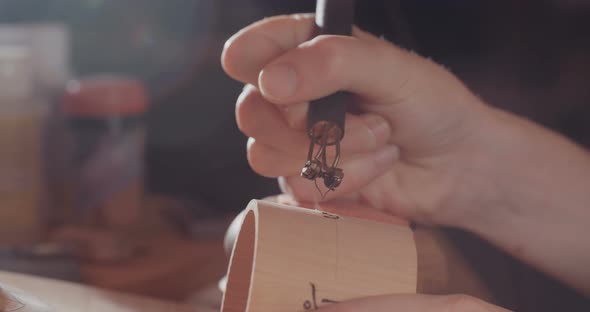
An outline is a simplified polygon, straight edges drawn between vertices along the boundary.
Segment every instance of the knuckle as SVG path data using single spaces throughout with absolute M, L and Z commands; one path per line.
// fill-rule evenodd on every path
M 260 144 L 255 141 L 254 139 L 250 138 L 247 145 L 247 158 L 250 166 L 257 174 L 262 174 L 264 161 L 260 158 L 264 155 L 261 151 Z
M 470 296 L 464 295 L 453 295 L 446 298 L 445 312 L 488 312 L 488 310 L 483 304 L 480 300 Z
M 347 40 L 342 37 L 336 36 L 319 36 L 314 39 L 312 44 L 318 56 L 323 60 L 322 64 L 324 73 L 329 76 L 335 73 L 338 69 L 342 67 L 345 62 L 343 52 L 346 48 L 343 41 Z

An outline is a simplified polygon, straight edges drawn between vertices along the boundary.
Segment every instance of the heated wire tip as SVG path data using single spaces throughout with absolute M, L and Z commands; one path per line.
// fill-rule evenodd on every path
M 340 143 L 343 132 L 341 128 L 336 123 L 322 121 L 313 126 L 310 131 L 310 143 L 307 160 L 301 172 L 301 176 L 305 178 L 313 181 L 323 200 L 330 191 L 334 191 L 341 183 L 344 177 L 344 173 L 342 169 L 338 167 L 340 159 Z M 328 158 L 328 148 L 334 148 L 334 156 L 330 161 Z M 322 179 L 326 190 L 322 191 L 317 182 L 317 179 Z

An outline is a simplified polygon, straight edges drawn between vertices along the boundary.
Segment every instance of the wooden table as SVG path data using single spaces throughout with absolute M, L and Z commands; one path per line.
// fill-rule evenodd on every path
M 149 241 L 148 248 L 143 256 L 116 264 L 82 263 L 81 270 L 83 282 L 90 285 L 113 290 L 176 301 L 184 301 L 201 288 L 217 283 L 225 274 L 227 267 L 227 260 L 223 248 L 223 242 L 218 240 L 204 241 L 192 241 L 173 235 L 163 233 Z
M 0 287 L 3 291 L 0 295 L 0 311 L 39 312 L 78 312 L 82 311 L 91 312 L 130 312 L 134 311 L 149 312 L 163 311 L 170 312 L 214 312 L 210 309 L 195 307 L 158 300 L 140 296 L 121 293 L 60 281 L 0 271 Z
M 144 212 L 141 226 L 141 233 L 136 240 L 143 247 L 140 255 L 122 261 L 110 262 L 102 262 L 82 261 L 80 269 L 82 283 L 119 292 L 131 293 L 165 300 L 178 301 L 184 301 L 191 297 L 200 290 L 215 284 L 226 274 L 228 258 L 223 248 L 223 236 L 206 239 L 190 239 L 180 231 L 179 225 L 164 217 L 172 214 L 187 215 L 184 201 L 162 196 L 151 195 L 146 197 L 143 208 Z M 221 231 L 225 230 L 227 225 L 219 225 Z M 231 218 L 226 218 L 229 225 Z

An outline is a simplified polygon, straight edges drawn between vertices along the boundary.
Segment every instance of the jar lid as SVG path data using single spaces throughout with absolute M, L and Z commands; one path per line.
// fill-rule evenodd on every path
M 143 114 L 147 110 L 148 102 L 146 92 L 144 87 L 138 80 L 127 78 L 112 76 L 96 76 L 68 82 L 63 100 L 63 107 L 66 114 L 89 117 L 124 116 Z

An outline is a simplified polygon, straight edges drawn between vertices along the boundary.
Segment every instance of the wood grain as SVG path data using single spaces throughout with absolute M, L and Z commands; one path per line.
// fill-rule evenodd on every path
M 394 293 L 415 293 L 417 285 L 417 259 L 413 233 L 407 225 L 388 224 L 340 216 L 315 210 L 299 208 L 263 201 L 252 201 L 248 207 L 232 256 L 222 312 L 295 311 L 314 308 L 333 301 L 340 301 L 367 296 Z

